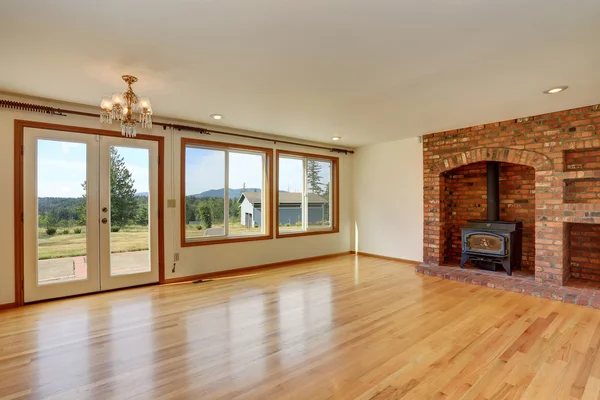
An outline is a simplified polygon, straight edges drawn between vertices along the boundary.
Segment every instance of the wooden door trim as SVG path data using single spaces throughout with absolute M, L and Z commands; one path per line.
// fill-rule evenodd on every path
M 23 169 L 24 155 L 23 151 L 24 141 L 24 128 L 43 129 L 105 136 L 122 137 L 121 132 L 91 128 L 14 119 L 14 222 L 15 244 L 15 306 L 24 306 L 24 226 Z M 159 167 L 158 172 L 158 206 L 159 210 L 158 223 L 159 230 L 158 235 L 159 244 L 158 248 L 159 270 L 159 283 L 165 282 L 164 222 L 164 137 L 144 134 L 137 134 L 136 139 L 148 140 L 158 142 Z

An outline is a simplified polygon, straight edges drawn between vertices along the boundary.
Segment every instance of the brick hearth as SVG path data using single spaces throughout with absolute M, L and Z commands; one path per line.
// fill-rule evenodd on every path
M 596 105 L 569 110 L 431 134 L 423 136 L 424 173 L 424 263 L 432 267 L 455 262 L 460 249 L 460 227 L 468 219 L 481 219 L 486 213 L 487 204 L 484 184 L 483 161 L 501 161 L 500 188 L 501 218 L 524 221 L 523 267 L 535 274 L 527 277 L 530 281 L 562 286 L 572 275 L 600 280 L 600 265 L 597 261 L 597 250 L 589 258 L 581 254 L 582 244 L 575 245 L 571 256 L 570 235 L 582 242 L 582 236 L 595 237 L 597 230 L 582 234 L 587 229 L 576 224 L 600 224 L 600 106 Z
M 431 266 L 422 264 L 415 267 L 415 271 L 430 276 L 471 284 L 543 298 L 600 309 L 600 282 L 583 279 L 571 278 L 565 286 L 547 282 L 543 283 L 536 282 L 532 273 L 515 272 L 511 278 L 502 272 L 494 272 L 471 268 L 461 269 L 457 267 L 445 266 Z

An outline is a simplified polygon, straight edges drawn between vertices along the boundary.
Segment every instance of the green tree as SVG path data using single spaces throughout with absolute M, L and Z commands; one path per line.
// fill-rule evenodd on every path
M 240 215 L 241 205 L 238 200 L 237 198 L 231 198 L 229 201 L 229 220 L 230 224 L 235 221 L 240 221 Z
M 113 146 L 110 150 L 110 167 L 111 211 L 111 225 L 120 227 L 124 226 L 133 221 L 138 221 L 138 203 L 136 200 L 136 189 L 133 187 L 135 182 L 130 172 L 127 168 L 123 158 Z M 86 224 L 86 196 L 84 193 L 82 204 L 76 208 L 76 212 L 78 219 L 82 224 Z M 85 193 L 87 186 L 87 182 L 83 182 L 82 185 Z M 146 207 L 146 225 L 147 223 L 147 205 Z
M 192 221 L 199 221 L 200 219 L 198 212 L 198 199 L 192 196 L 186 196 L 185 201 L 186 202 L 185 207 L 185 221 L 187 225 Z
M 59 214 L 54 210 L 52 210 L 46 213 L 45 213 L 43 218 L 42 219 L 43 222 L 45 222 L 46 228 L 56 228 L 59 224 L 61 220 L 60 221 Z
M 316 161 L 312 160 L 308 160 L 307 176 L 307 180 L 310 192 L 320 195 L 324 194 L 323 193 L 323 184 L 321 174 L 320 176 L 321 170 L 321 165 Z
M 206 226 L 206 228 L 211 228 L 212 226 L 212 219 L 211 210 L 209 204 L 205 202 L 204 202 L 200 204 L 198 212 L 203 222 Z
M 212 222 L 219 223 L 224 222 L 224 207 L 225 203 L 223 198 L 210 198 L 207 199 L 209 206 L 212 218 Z
M 136 224 L 143 226 L 147 226 L 148 224 L 148 207 L 147 203 L 145 203 L 138 206 L 137 213 L 135 220 Z
M 324 219 L 323 223 L 325 224 L 326 221 L 329 221 L 329 219 L 330 201 L 324 205 Z M 325 185 L 325 190 L 322 196 L 324 198 L 327 200 L 330 200 L 330 190 L 331 184 L 330 182 L 326 184 Z
M 81 184 L 81 185 L 83 189 L 84 193 L 82 197 L 82 203 L 76 208 L 76 212 L 78 217 L 79 225 L 86 225 L 87 217 L 86 205 L 87 205 L 86 195 L 87 191 L 87 183 L 85 180 L 85 182 Z
M 122 227 L 134 220 L 137 214 L 137 208 L 138 204 L 135 197 L 136 193 L 134 186 L 135 182 L 130 172 L 127 168 L 124 159 L 118 152 L 115 147 L 111 147 L 110 152 L 110 174 L 111 196 L 111 225 Z

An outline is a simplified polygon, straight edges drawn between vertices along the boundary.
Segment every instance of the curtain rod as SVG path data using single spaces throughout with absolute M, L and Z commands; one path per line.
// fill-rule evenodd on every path
M 162 126 L 164 130 L 171 128 L 180 131 L 187 131 L 210 135 L 212 133 L 216 134 L 236 137 L 241 138 L 271 142 L 275 144 L 279 143 L 325 150 L 332 152 L 346 154 L 354 154 L 353 150 L 338 148 L 327 147 L 271 138 L 266 138 L 262 137 L 203 128 L 185 125 L 157 122 L 153 122 L 153 125 Z M 0 108 L 12 109 L 17 110 L 42 113 L 59 116 L 67 116 L 67 114 L 99 118 L 99 114 L 77 111 L 46 106 L 29 103 L 12 101 L 0 99 Z

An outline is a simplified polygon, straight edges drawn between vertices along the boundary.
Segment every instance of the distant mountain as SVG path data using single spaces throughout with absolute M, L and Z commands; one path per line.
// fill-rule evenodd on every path
M 148 196 L 148 192 L 138 192 L 134 195 L 142 197 L 143 196 L 147 197 Z
M 191 195 L 191 197 L 200 198 L 206 198 L 210 197 L 215 198 L 224 198 L 224 189 L 222 188 L 220 189 L 214 189 L 205 191 L 198 194 Z M 261 192 L 261 188 L 249 188 L 243 189 L 241 188 L 237 189 L 229 188 L 229 198 L 239 198 L 243 191 L 252 192 Z

